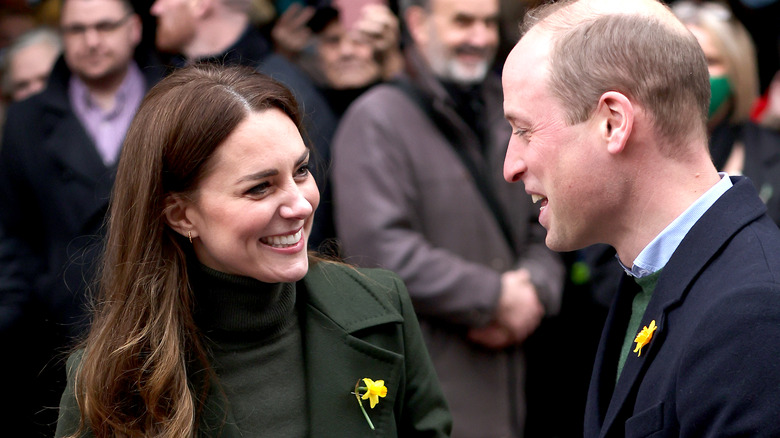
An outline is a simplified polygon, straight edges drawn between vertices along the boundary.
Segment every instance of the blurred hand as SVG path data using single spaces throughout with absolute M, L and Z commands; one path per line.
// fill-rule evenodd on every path
M 400 33 L 399 20 L 385 4 L 368 4 L 362 7 L 360 16 L 353 29 L 370 43 L 381 65 L 384 79 L 390 78 L 403 69 L 403 58 L 400 48 Z
M 515 344 L 514 338 L 508 329 L 496 323 L 492 323 L 487 326 L 469 330 L 467 337 L 471 341 L 491 349 L 503 349 Z
M 297 3 L 293 3 L 279 18 L 271 31 L 271 35 L 275 45 L 277 52 L 291 59 L 295 59 L 306 46 L 309 43 L 312 33 L 307 24 L 315 13 L 315 8 L 310 6 L 304 7 Z
M 495 322 L 483 328 L 471 329 L 468 334 L 469 339 L 490 348 L 505 348 L 511 345 L 520 344 L 537 329 L 544 315 L 544 308 L 537 295 L 535 288 L 530 280 L 530 274 L 524 269 L 505 272 L 502 276 L 502 288 Z
M 361 15 L 355 25 L 355 30 L 361 33 L 368 38 L 375 50 L 380 53 L 385 53 L 392 50 L 396 50 L 400 47 L 399 42 L 400 37 L 399 22 L 397 18 L 387 6 L 382 4 L 366 4 L 361 10 Z

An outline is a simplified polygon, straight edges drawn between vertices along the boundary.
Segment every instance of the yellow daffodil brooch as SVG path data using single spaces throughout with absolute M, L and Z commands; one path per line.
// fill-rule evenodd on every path
M 657 330 L 656 322 L 654 320 L 650 322 L 650 326 L 644 326 L 642 329 L 637 335 L 634 341 L 636 345 L 634 352 L 638 352 L 638 357 L 641 356 L 641 352 L 642 348 L 648 344 L 651 340 L 655 331 Z
M 374 430 L 375 428 L 362 404 L 362 400 L 368 399 L 370 403 L 370 408 L 374 408 L 379 402 L 379 397 L 385 398 L 387 394 L 387 388 L 384 384 L 384 380 L 380 380 L 374 381 L 368 378 L 364 378 L 357 381 L 353 394 L 356 396 L 359 406 L 371 429 Z M 360 386 L 361 380 L 366 386 Z

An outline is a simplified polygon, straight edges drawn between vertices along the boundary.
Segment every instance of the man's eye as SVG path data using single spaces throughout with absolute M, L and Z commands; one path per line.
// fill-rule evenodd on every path
M 99 22 L 94 26 L 97 31 L 100 32 L 108 32 L 114 29 L 115 24 L 114 23 L 106 22 Z
M 526 129 L 517 129 L 514 131 L 514 135 L 521 136 L 525 136 L 528 132 L 528 130 Z

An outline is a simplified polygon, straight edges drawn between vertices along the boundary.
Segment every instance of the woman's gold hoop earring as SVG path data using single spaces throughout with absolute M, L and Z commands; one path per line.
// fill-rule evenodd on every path
M 192 244 L 192 236 L 191 231 L 188 231 L 188 238 L 190 243 Z

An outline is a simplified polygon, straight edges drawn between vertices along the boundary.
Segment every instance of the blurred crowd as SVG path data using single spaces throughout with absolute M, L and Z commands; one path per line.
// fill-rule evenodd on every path
M 197 62 L 253 66 L 291 88 L 301 108 L 321 198 L 309 242 L 310 249 L 362 266 L 380 266 L 397 272 L 407 283 L 432 359 L 454 417 L 453 437 L 580 437 L 587 386 L 602 324 L 622 271 L 609 247 L 595 247 L 560 255 L 544 248 L 544 232 L 535 221 L 539 208 L 519 185 L 509 186 L 502 178 L 503 157 L 511 131 L 502 115 L 500 74 L 505 56 L 519 37 L 517 22 L 532 0 L 138 0 L 2 0 L 0 15 L 0 295 L 0 344 L 7 353 L 2 368 L 8 378 L 3 418 L 37 436 L 52 436 L 64 380 L 64 355 L 85 330 L 95 262 L 99 256 L 106 210 L 125 132 L 146 91 L 170 71 Z M 780 0 L 692 1 L 669 2 L 673 12 L 698 39 L 709 67 L 712 94 L 708 125 L 712 160 L 720 171 L 751 178 L 776 223 L 780 220 Z

